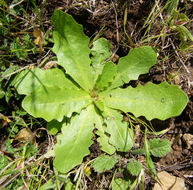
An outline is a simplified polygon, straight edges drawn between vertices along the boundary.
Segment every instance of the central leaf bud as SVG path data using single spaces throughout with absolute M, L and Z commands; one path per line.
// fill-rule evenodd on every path
M 94 101 L 97 101 L 99 97 L 97 92 L 98 91 L 94 90 L 90 92 L 90 95 Z

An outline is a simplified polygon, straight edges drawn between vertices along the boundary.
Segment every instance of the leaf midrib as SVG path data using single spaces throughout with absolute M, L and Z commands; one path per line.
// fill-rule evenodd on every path
M 150 103 L 154 102 L 158 103 L 159 101 L 158 100 L 150 99 L 148 100 L 147 98 L 146 100 L 144 99 L 138 99 L 134 101 L 132 100 L 134 99 L 128 99 L 130 98 L 127 99 L 122 97 L 118 98 L 114 97 L 105 97 L 105 100 L 116 101 L 117 102 L 128 102 L 128 101 L 132 102 L 136 102 L 143 103 L 144 101 L 145 100 L 145 102 L 150 102 Z M 167 105 L 169 101 L 170 102 L 174 104 L 174 102 L 172 98 L 167 98 Z M 104 100 L 104 105 L 105 103 L 105 102 Z
M 69 100 L 70 99 L 65 100 L 67 99 L 62 100 L 62 102 L 58 101 L 57 103 L 57 101 L 53 102 L 49 102 L 37 103 L 35 103 L 39 105 L 50 104 L 55 104 L 68 103 L 69 101 L 69 103 L 77 101 L 85 100 L 85 101 L 90 99 L 92 102 L 92 98 L 88 95 L 87 96 L 76 98 L 72 98 Z
M 68 156 L 72 154 L 73 151 L 74 153 L 75 146 L 76 148 L 78 144 L 78 140 L 82 133 L 82 132 L 84 129 L 85 124 L 87 121 L 88 116 L 91 110 L 87 111 L 87 112 L 82 123 L 81 122 L 81 127 L 78 129 L 80 129 L 77 135 L 77 137 L 74 142 L 73 144 L 73 148 L 72 146 L 71 151 L 69 151 L 67 157 L 70 157 Z

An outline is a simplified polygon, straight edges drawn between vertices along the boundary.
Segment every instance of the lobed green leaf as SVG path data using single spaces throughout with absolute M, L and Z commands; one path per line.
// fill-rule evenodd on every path
M 82 90 L 67 89 L 63 87 L 64 88 L 60 88 L 57 86 L 44 86 L 40 88 L 39 89 L 39 90 L 33 92 L 29 95 L 25 97 L 22 103 L 23 108 L 30 114 L 35 117 L 41 117 L 48 121 L 55 119 L 59 121 L 62 121 L 64 116 L 70 117 L 73 112 L 77 112 L 78 113 L 92 102 L 90 95 L 86 92 Z
M 105 126 L 101 124 L 100 126 L 96 126 L 97 130 L 96 134 L 100 137 L 97 138 L 97 140 L 99 143 L 101 147 L 101 151 L 102 150 L 107 153 L 111 155 L 115 153 L 116 150 L 114 146 L 112 146 L 109 142 L 109 137 L 107 133 L 106 134 L 106 130 L 107 130 Z
M 163 120 L 181 114 L 181 113 L 187 104 L 188 100 L 187 96 L 178 86 L 174 85 L 169 85 L 166 81 L 158 85 L 149 82 L 145 86 L 139 85 L 135 88 L 129 87 L 125 89 L 121 89 L 119 88 L 111 91 L 107 91 L 100 94 L 100 96 L 103 100 L 104 106 L 115 109 L 120 110 L 124 112 L 129 112 L 133 113 L 136 117 L 145 116 L 149 120 L 156 118 Z
M 110 86 L 110 85 L 112 82 L 116 74 L 116 67 L 113 62 L 109 61 L 111 62 L 107 62 L 103 68 L 102 74 L 100 75 L 99 76 L 96 83 L 96 88 L 102 90 L 103 90 L 109 86 Z
M 143 47 L 131 49 L 128 54 L 128 55 L 119 59 L 119 62 L 117 66 L 117 74 L 113 81 L 111 87 L 110 85 L 110 89 L 112 89 L 121 86 L 125 83 L 129 83 L 129 81 L 138 79 L 139 75 L 143 74 L 148 73 L 150 68 L 154 65 L 156 64 L 157 59 L 157 55 L 153 48 L 148 46 L 143 46 Z
M 105 65 L 106 60 L 110 57 L 112 53 L 111 50 L 111 46 L 109 42 L 109 41 L 104 38 L 101 38 L 93 42 L 93 48 L 91 49 L 91 53 L 92 69 L 94 76 L 94 83 L 95 83 L 98 77 L 102 72 L 103 68 Z
M 59 172 L 65 173 L 69 172 L 72 168 L 81 163 L 84 157 L 85 156 L 89 154 L 89 147 L 92 143 L 91 137 L 93 136 L 94 124 L 96 113 L 94 108 L 92 104 L 85 109 L 81 111 L 80 115 L 75 116 L 71 121 L 70 125 L 62 127 L 62 134 L 58 136 L 57 140 L 57 144 L 56 144 L 54 149 L 55 153 L 55 156 L 54 165 Z
M 82 26 L 76 23 L 76 22 L 72 17 L 72 16 L 63 12 L 59 10 L 55 10 L 55 11 L 52 17 L 52 21 L 56 30 L 53 32 L 54 44 L 53 51 L 57 56 L 58 60 L 58 64 L 62 66 L 66 71 L 84 90 L 88 91 L 92 90 L 92 89 L 94 85 L 94 81 L 92 71 L 90 66 L 91 62 L 89 57 L 90 51 L 88 47 L 89 42 L 89 38 L 84 34 Z
M 79 89 L 68 79 L 63 71 L 57 68 L 46 70 L 42 70 L 38 68 L 33 68 L 35 69 L 28 69 L 23 71 L 17 75 L 16 76 L 12 82 L 12 84 L 17 90 L 19 94 L 23 94 L 28 95 L 42 87 L 47 86 L 53 86 L 64 87 L 67 89 Z
M 126 122 L 123 122 L 121 118 L 122 118 L 121 114 L 117 113 L 113 113 L 113 110 L 108 109 L 108 113 L 109 117 L 105 120 L 105 122 L 107 126 L 107 133 L 111 134 L 110 135 L 109 143 L 116 147 L 117 151 L 127 152 L 128 151 L 132 148 L 134 143 L 132 130 L 129 128 Z
M 107 153 L 111 155 L 116 151 L 114 145 L 113 147 L 110 143 L 109 145 L 109 137 L 106 132 L 105 129 L 106 131 L 106 125 L 105 127 L 103 123 L 103 119 L 99 112 L 97 110 L 97 115 L 96 113 L 94 122 L 95 124 L 95 128 L 97 129 L 96 133 L 99 137 L 98 136 L 97 140 L 99 143 L 101 147 L 101 151 L 102 150 Z

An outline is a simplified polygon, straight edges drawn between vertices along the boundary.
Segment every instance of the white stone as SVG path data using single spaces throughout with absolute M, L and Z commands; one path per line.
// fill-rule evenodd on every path
M 158 176 L 162 184 L 162 186 L 160 186 L 157 182 L 155 185 L 153 189 L 154 190 L 186 190 L 187 188 L 185 186 L 184 180 L 182 178 L 176 177 L 172 175 L 171 175 L 167 172 L 165 171 L 161 171 L 163 172 L 158 173 Z
M 193 135 L 189 134 L 185 134 L 184 133 L 183 138 L 186 143 L 188 149 L 190 149 L 193 144 Z

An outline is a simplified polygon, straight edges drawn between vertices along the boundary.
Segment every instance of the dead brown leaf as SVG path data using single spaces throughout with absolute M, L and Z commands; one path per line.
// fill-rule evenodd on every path
M 16 140 L 27 143 L 34 139 L 35 136 L 33 132 L 28 128 L 25 128 L 21 129 L 15 137 L 15 141 Z
M 35 28 L 33 32 L 33 34 L 36 39 L 34 41 L 35 44 L 39 46 L 39 49 L 42 53 L 44 51 L 43 47 L 44 39 L 44 34 L 40 29 L 36 28 Z

